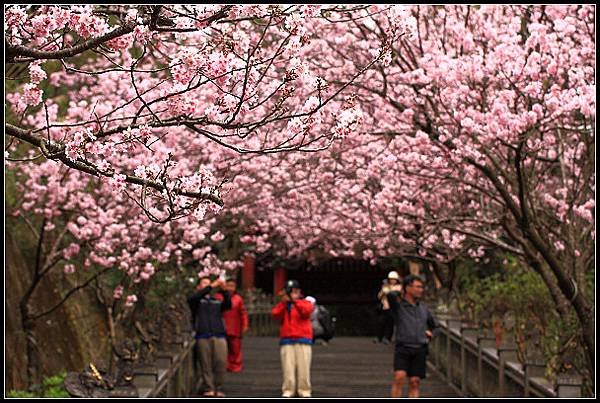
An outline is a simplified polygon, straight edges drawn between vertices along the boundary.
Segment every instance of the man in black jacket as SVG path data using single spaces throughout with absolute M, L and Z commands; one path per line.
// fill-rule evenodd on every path
M 209 276 L 200 279 L 195 293 L 189 298 L 188 302 L 192 312 L 193 324 L 202 373 L 203 382 L 206 389 L 204 393 L 204 397 L 224 397 L 222 387 L 227 361 L 227 351 L 226 332 L 221 313 L 231 308 L 231 299 L 229 294 L 224 288 L 224 281 L 217 279 L 211 283 Z M 223 296 L 222 301 L 211 296 L 211 291 L 218 287 Z
M 404 279 L 402 300 L 397 299 L 401 293 L 391 292 L 387 294 L 388 300 L 395 324 L 396 338 L 394 361 L 394 381 L 392 385 L 392 397 L 401 397 L 403 387 L 408 377 L 409 383 L 409 397 L 419 397 L 420 379 L 425 378 L 426 370 L 426 360 L 428 353 L 428 345 L 433 336 L 437 334 L 439 325 L 429 310 L 420 300 L 423 293 L 423 281 L 419 276 L 409 275 Z

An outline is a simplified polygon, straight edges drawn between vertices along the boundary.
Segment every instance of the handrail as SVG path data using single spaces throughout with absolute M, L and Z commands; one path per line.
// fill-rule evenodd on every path
M 523 365 L 516 359 L 516 345 L 506 344 L 496 348 L 495 339 L 484 333 L 482 329 L 465 324 L 458 319 L 443 313 L 436 313 L 441 331 L 431 342 L 429 361 L 446 381 L 450 385 L 461 391 L 463 396 L 492 397 L 581 397 L 582 379 L 561 377 L 554 384 L 544 377 L 545 363 L 528 361 Z M 139 397 L 176 397 L 191 396 L 198 390 L 200 381 L 199 366 L 194 363 L 194 348 L 195 342 L 190 333 L 185 333 L 179 343 L 172 343 L 170 349 L 156 353 L 158 358 L 154 364 L 137 368 L 134 372 L 134 382 Z M 278 324 L 272 320 L 270 313 L 265 304 L 261 309 L 252 309 L 249 313 L 252 336 L 272 336 L 277 335 Z
M 430 362 L 440 373 L 449 384 L 460 390 L 464 396 L 489 397 L 581 397 L 581 379 L 560 376 L 555 385 L 544 377 L 545 363 L 526 361 L 523 366 L 517 359 L 515 344 L 506 343 L 496 348 L 495 337 L 491 337 L 479 328 L 463 323 L 460 319 L 439 311 L 436 316 L 440 325 L 440 332 L 432 341 L 430 348 Z
M 194 357 L 193 353 L 195 342 L 190 333 L 184 333 L 179 342 L 170 343 L 169 348 L 156 353 L 157 359 L 151 364 L 140 365 L 134 369 L 132 387 L 126 387 L 116 388 L 111 392 L 111 396 L 118 397 L 139 397 L 143 398 L 154 397 L 178 397 L 191 396 L 196 393 L 200 385 L 199 366 L 194 363 Z

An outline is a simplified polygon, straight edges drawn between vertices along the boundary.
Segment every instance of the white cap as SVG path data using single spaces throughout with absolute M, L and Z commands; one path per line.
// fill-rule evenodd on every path
M 399 280 L 399 275 L 396 271 L 392 271 L 388 273 L 388 279 L 394 279 Z
M 316 299 L 315 298 L 311 296 L 308 296 L 304 299 L 310 302 L 314 305 L 316 303 Z

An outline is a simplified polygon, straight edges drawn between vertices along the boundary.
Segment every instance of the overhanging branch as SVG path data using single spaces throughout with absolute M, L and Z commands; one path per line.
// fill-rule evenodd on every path
M 72 168 L 97 177 L 111 177 L 115 174 L 106 174 L 95 167 L 81 161 L 73 161 L 68 158 L 65 153 L 65 146 L 61 144 L 51 143 L 44 139 L 39 137 L 33 136 L 31 132 L 7 123 L 5 126 L 5 134 L 19 139 L 39 148 L 47 158 L 60 161 L 64 164 Z M 211 201 L 221 206 L 225 205 L 222 200 L 218 195 L 209 192 L 196 192 L 184 191 L 177 188 L 173 190 L 173 194 L 198 199 Z M 125 182 L 132 184 L 149 187 L 161 192 L 165 190 L 165 186 L 157 182 L 130 175 L 125 175 Z

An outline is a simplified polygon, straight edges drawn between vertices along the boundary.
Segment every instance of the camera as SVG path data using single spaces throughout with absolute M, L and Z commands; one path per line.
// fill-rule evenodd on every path
M 293 288 L 300 288 L 300 285 L 298 281 L 296 280 L 288 280 L 285 285 L 284 289 L 287 295 L 291 294 Z

